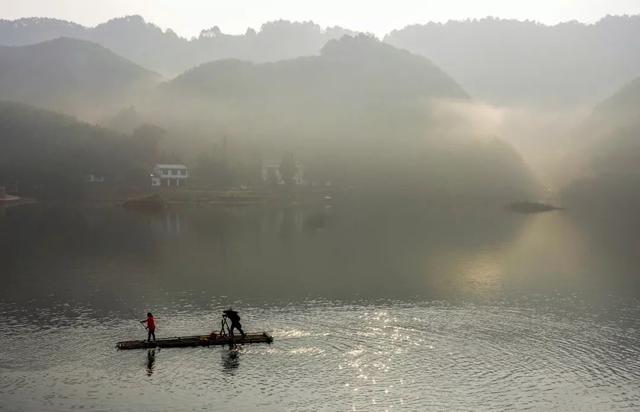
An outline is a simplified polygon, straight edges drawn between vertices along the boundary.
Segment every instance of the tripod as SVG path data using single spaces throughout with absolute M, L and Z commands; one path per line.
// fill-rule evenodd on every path
M 230 328 L 227 321 L 227 317 L 223 315 L 222 319 L 221 320 L 221 324 L 220 335 L 223 336 L 232 336 Z

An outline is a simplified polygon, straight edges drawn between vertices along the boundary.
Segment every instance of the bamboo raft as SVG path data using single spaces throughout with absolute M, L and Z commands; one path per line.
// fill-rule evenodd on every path
M 238 344 L 269 343 L 273 342 L 273 337 L 266 332 L 260 333 L 247 333 L 244 338 L 240 334 L 233 337 L 226 335 L 215 334 L 207 335 L 199 335 L 179 337 L 164 338 L 158 339 L 154 342 L 148 342 L 145 340 L 140 340 L 122 341 L 117 343 L 117 348 L 121 350 L 137 349 L 154 348 L 158 347 L 162 348 L 173 347 L 192 347 L 217 345 Z

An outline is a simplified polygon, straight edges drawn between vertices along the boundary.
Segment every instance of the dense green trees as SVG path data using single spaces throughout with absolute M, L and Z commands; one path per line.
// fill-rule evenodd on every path
M 119 185 L 141 185 L 148 186 L 149 167 L 161 133 L 156 127 L 148 126 L 139 129 L 132 135 L 125 135 L 77 121 L 70 117 L 25 105 L 11 102 L 0 102 L 0 185 L 4 185 L 25 195 L 44 197 L 77 197 L 82 195 L 85 177 L 89 174 L 104 176 L 108 183 Z

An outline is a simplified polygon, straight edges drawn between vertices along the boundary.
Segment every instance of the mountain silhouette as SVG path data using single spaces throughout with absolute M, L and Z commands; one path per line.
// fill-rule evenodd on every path
M 125 104 L 130 97 L 154 87 L 160 80 L 159 76 L 117 55 L 104 47 L 85 41 L 67 38 L 53 40 L 28 46 L 12 47 L 0 47 L 0 96 L 5 99 L 17 101 L 92 118 Z
M 214 60 L 234 58 L 257 62 L 274 61 L 317 54 L 328 40 L 335 39 L 355 32 L 337 27 L 323 29 L 318 25 L 311 22 L 291 22 L 283 20 L 264 23 L 258 31 L 249 28 L 245 34 L 237 35 L 225 34 L 216 26 L 201 31 L 199 36 L 188 40 L 177 35 L 171 30 L 163 30 L 154 24 L 146 22 L 140 15 L 116 18 L 92 28 L 61 20 L 32 18 L 22 19 L 12 21 L 0 20 L 0 45 L 19 46 L 51 40 L 60 37 L 72 37 L 97 43 L 140 65 L 170 77 L 200 64 Z
M 403 29 L 393 31 L 384 38 L 387 43 L 428 57 L 459 81 L 475 97 L 495 104 L 528 105 L 556 107 L 594 104 L 608 96 L 640 72 L 640 43 L 635 40 L 640 36 L 640 16 L 609 16 L 593 24 L 583 24 L 575 21 L 549 26 L 531 21 L 504 20 L 492 18 L 408 26 Z

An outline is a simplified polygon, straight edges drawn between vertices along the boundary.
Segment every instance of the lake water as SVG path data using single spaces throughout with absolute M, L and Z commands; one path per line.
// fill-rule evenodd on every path
M 0 409 L 5 410 L 272 410 L 276 411 L 495 410 L 640 410 L 640 232 L 635 221 L 578 216 L 570 211 L 527 216 L 512 214 L 497 206 L 394 211 L 356 207 L 254 208 L 177 208 L 150 216 L 111 206 L 26 205 L 0 211 Z M 150 309 L 158 319 L 157 337 L 195 334 L 218 328 L 221 310 L 231 305 L 240 311 L 245 331 L 271 331 L 275 340 L 272 345 L 248 345 L 234 350 L 219 347 L 116 351 L 116 341 L 145 337 L 145 331 L 137 321 Z

